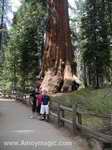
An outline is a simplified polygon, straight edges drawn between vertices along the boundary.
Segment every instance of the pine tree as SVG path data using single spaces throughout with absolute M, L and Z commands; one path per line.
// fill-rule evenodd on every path
M 46 14 L 46 12 L 40 4 L 35 0 L 31 1 L 28 1 L 23 3 L 23 4 L 14 16 L 12 28 L 11 27 L 10 32 L 8 44 L 6 48 L 5 49 L 5 58 L 3 74 L 5 74 L 3 78 L 6 82 L 4 86 L 4 88 L 6 84 L 11 85 L 7 87 L 12 88 L 18 88 L 18 87 L 23 90 L 32 86 L 35 84 L 36 77 L 40 71 L 41 48 L 41 46 L 43 42 L 43 34 L 45 26 L 43 19 Z
M 103 86 L 104 81 L 106 77 L 107 68 L 109 67 L 110 63 L 110 51 L 109 47 L 108 30 L 108 23 L 106 19 L 106 4 L 104 0 L 96 1 L 97 0 L 91 1 L 93 0 L 87 0 L 86 7 L 86 14 L 82 19 L 83 33 L 82 31 L 83 36 L 83 40 L 85 40 L 85 45 L 84 43 L 83 47 L 85 50 L 83 54 L 83 58 L 85 66 L 85 74 L 87 81 L 86 81 L 88 85 L 97 88 Z

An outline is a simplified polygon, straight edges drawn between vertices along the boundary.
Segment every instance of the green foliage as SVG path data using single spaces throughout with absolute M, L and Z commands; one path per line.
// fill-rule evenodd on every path
M 70 17 L 70 26 L 72 33 L 72 41 L 74 42 L 72 42 L 75 47 L 75 48 L 80 49 L 80 33 L 81 19 L 85 11 L 85 1 L 83 0 L 74 0 L 74 5 L 72 6 L 70 6 L 70 10 L 72 14 Z
M 44 16 L 46 16 L 46 11 L 37 1 L 33 0 L 34 1 L 25 2 L 21 7 L 16 14 L 14 18 L 14 23 L 12 28 L 11 29 L 10 34 L 10 38 L 8 44 L 8 45 L 5 50 L 5 60 L 3 72 L 4 76 L 3 75 L 5 85 L 10 85 L 10 88 L 15 88 L 19 87 L 25 90 L 25 87 L 32 86 L 32 84 L 34 84 L 36 77 L 38 74 L 40 70 L 41 46 L 42 48 L 43 39 L 43 35 L 45 26 L 43 22 L 44 22 Z
M 82 89 L 81 90 L 68 94 L 64 94 L 60 96 L 56 96 L 51 98 L 51 100 L 60 102 L 60 103 L 65 105 L 71 107 L 75 104 L 77 104 L 82 108 L 80 109 L 91 111 L 98 113 L 108 113 L 112 111 L 112 99 L 111 101 L 112 95 L 112 91 L 111 87 L 106 87 L 108 88 L 97 89 L 99 90 L 87 89 L 88 88 Z
M 107 1 L 102 1 L 104 0 L 98 1 L 87 0 L 86 5 L 86 13 L 83 15 L 82 20 L 82 40 L 83 58 L 84 64 L 86 69 L 85 72 L 86 75 L 88 80 L 88 85 L 96 88 L 101 87 L 103 84 L 105 79 L 107 79 L 106 75 L 109 70 L 108 69 L 110 66 L 111 62 L 110 60 L 111 56 L 110 49 L 109 32 L 109 28 L 108 24 L 109 20 L 107 18 Z
M 7 31 L 8 33 L 7 28 L 7 12 L 11 12 L 10 11 L 9 1 L 7 0 L 1 0 L 0 3 L 0 64 L 1 66 L 4 60 L 4 47 L 7 43 L 8 34 Z

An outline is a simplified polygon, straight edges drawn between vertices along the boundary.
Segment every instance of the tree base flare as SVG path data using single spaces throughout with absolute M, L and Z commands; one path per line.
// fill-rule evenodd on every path
M 62 84 L 63 86 L 63 81 L 61 76 L 59 75 L 55 75 L 53 71 L 49 70 L 50 71 L 46 72 L 45 76 L 40 87 L 41 90 L 46 90 L 50 93 L 56 93 L 60 91 Z
M 64 82 L 63 86 L 61 90 L 63 92 L 71 92 L 72 90 L 73 84 L 73 80 L 67 79 L 65 79 Z
M 63 86 L 61 90 L 63 92 L 70 92 L 78 89 L 79 88 L 80 82 L 79 80 L 76 76 L 72 74 L 72 69 L 70 64 L 68 62 L 65 67 L 64 74 L 64 82 Z
M 52 70 L 48 70 L 50 71 L 47 71 L 45 75 L 41 85 L 40 88 L 42 91 L 45 90 L 49 91 L 48 92 L 48 93 L 52 93 L 65 92 L 70 92 L 78 89 L 79 85 L 74 78 L 70 79 L 71 78 L 67 79 L 63 79 L 62 75 L 60 74 L 55 75 L 53 71 Z

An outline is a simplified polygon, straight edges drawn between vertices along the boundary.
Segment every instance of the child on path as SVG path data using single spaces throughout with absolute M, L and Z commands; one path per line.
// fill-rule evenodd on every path
M 45 114 L 45 119 L 48 120 L 49 110 L 49 101 L 50 99 L 48 95 L 46 90 L 44 90 L 43 93 L 43 100 L 41 106 L 40 115 L 41 113 L 41 119 L 44 120 L 44 116 Z

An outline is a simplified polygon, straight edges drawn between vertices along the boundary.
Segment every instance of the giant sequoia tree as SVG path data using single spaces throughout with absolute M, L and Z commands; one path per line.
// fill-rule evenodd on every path
M 75 74 L 73 66 L 73 51 L 71 41 L 69 25 L 68 5 L 68 1 L 66 0 L 48 0 L 49 13 L 47 30 L 46 35 L 44 46 L 43 62 L 41 74 L 42 75 L 44 76 L 44 78 L 40 88 L 48 90 L 50 92 L 56 92 L 60 90 L 65 91 L 71 91 L 72 89 L 73 83 L 76 77 L 74 74 Z

